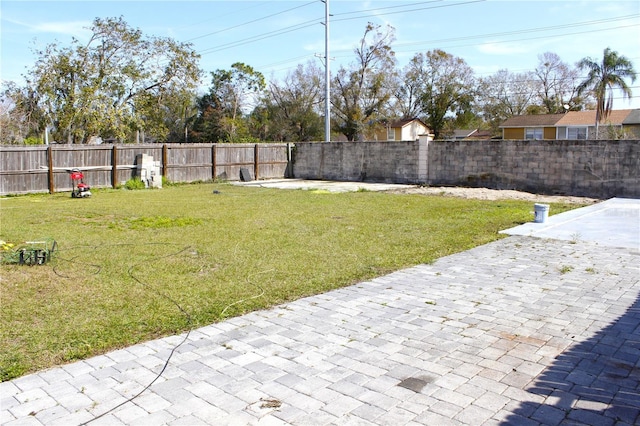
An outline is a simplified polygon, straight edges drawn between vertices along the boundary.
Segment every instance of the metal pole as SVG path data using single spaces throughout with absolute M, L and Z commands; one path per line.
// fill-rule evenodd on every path
M 48 173 L 48 177 L 49 193 L 52 194 L 55 192 L 54 183 L 54 179 L 53 156 L 53 150 L 51 145 L 48 145 L 47 150 Z
M 259 179 L 259 145 L 256 143 L 254 147 L 254 179 L 257 180 Z
M 118 183 L 118 178 L 117 180 L 118 174 L 117 170 L 118 156 L 117 147 L 115 143 L 112 148 L 112 167 L 111 172 L 112 188 L 116 190 Z
M 330 121 L 330 68 L 329 61 L 330 63 L 329 52 L 329 0 L 324 0 L 325 6 L 325 142 L 331 142 Z

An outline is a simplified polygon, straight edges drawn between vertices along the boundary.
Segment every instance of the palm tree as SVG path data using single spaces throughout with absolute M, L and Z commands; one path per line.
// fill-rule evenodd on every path
M 617 88 L 621 90 L 624 98 L 632 98 L 632 91 L 625 81 L 626 78 L 630 78 L 632 83 L 636 80 L 636 72 L 633 68 L 632 62 L 624 56 L 621 56 L 615 51 L 605 48 L 601 64 L 592 58 L 583 58 L 577 65 L 582 70 L 586 69 L 589 71 L 587 77 L 578 87 L 578 93 L 582 94 L 586 90 L 591 91 L 595 97 L 597 102 L 596 117 L 596 139 L 598 136 L 598 126 L 600 122 L 608 117 L 612 109 L 613 103 L 613 89 Z

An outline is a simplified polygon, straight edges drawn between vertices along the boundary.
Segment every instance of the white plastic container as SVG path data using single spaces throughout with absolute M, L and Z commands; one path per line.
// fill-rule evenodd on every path
M 536 203 L 535 205 L 534 203 L 534 223 L 543 223 L 547 221 L 549 209 L 550 206 L 546 204 L 540 204 Z

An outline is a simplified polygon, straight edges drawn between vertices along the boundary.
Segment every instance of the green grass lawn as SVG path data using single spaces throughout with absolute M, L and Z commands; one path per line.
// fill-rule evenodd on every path
M 96 190 L 90 199 L 72 199 L 68 193 L 2 198 L 0 239 L 12 243 L 54 239 L 59 247 L 50 263 L 43 266 L 1 265 L 0 380 L 7 380 L 34 371 L 99 354 L 109 350 L 179 332 L 234 316 L 341 287 L 409 266 L 424 263 L 501 238 L 497 231 L 532 220 L 532 203 L 519 201 L 484 201 L 430 196 L 365 192 L 334 194 L 309 191 L 250 188 L 214 183 L 165 187 L 161 190 Z M 577 206 L 553 205 L 550 212 L 557 213 Z

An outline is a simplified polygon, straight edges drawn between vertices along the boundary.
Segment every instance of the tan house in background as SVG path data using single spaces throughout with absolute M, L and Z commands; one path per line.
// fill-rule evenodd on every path
M 501 126 L 503 139 L 513 139 L 517 140 L 526 139 L 556 139 L 556 129 L 555 125 L 565 114 L 545 114 L 543 115 L 530 115 L 514 116 L 507 119 Z
M 504 139 L 512 139 L 577 140 L 596 139 L 596 128 L 595 124 L 596 110 L 588 111 L 572 111 L 562 114 L 528 115 L 511 117 L 500 125 Z M 625 110 L 613 110 L 604 122 L 600 123 L 598 131 L 600 139 L 617 139 L 640 138 L 640 109 L 627 109 Z
M 384 141 L 413 141 L 418 140 L 420 136 L 426 135 L 430 134 L 430 130 L 424 122 L 416 118 L 409 119 L 402 119 L 386 123 L 385 128 L 376 132 L 375 136 L 375 140 Z

